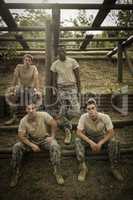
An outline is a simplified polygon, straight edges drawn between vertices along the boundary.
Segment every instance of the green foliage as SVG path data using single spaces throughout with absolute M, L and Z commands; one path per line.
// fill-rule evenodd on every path
M 46 20 L 51 18 L 50 17 L 49 14 L 46 13 L 44 9 L 27 9 L 29 10 L 25 10 L 20 14 L 21 13 L 17 14 L 19 13 L 14 13 L 15 20 L 19 27 L 20 26 L 41 26 L 45 27 Z M 35 32 L 23 32 L 23 36 L 26 38 L 44 38 L 45 40 L 45 32 L 39 31 L 41 32 L 37 31 L 33 31 Z M 31 44 L 30 42 L 30 47 L 33 48 L 40 48 L 45 47 L 45 44 L 43 43 L 32 42 Z
M 71 24 L 71 26 L 79 27 L 82 26 L 90 26 L 93 20 L 93 15 L 87 16 L 86 10 L 79 10 L 78 13 L 78 15 L 73 18 L 70 18 L 66 20 L 64 20 L 64 24 L 67 23 Z M 85 31 L 80 31 L 82 32 L 76 31 L 71 31 L 67 32 L 63 31 L 61 36 L 64 37 L 72 37 L 76 38 L 83 37 L 85 35 Z M 70 44 L 75 44 L 75 42 L 70 42 Z M 76 42 L 77 45 L 81 44 L 79 43 L 81 42 Z M 69 44 L 68 42 L 67 44 Z
M 115 11 L 111 12 L 110 17 L 114 20 L 116 25 L 119 26 L 124 26 L 128 27 L 133 26 L 133 10 L 118 10 L 120 11 Z M 119 36 L 123 37 L 121 36 L 125 37 L 123 36 L 129 37 L 132 33 L 133 35 L 133 32 L 129 31 L 114 31 L 116 32 L 111 31 L 110 34 L 111 34 L 115 37 Z M 121 4 L 133 4 L 133 0 L 118 0 L 118 3 Z

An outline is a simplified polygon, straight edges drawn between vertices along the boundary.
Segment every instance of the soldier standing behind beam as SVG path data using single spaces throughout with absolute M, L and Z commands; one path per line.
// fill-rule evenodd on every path
M 61 106 L 60 109 L 60 116 L 70 117 L 75 116 L 80 113 L 80 106 L 78 100 L 78 95 L 80 92 L 80 83 L 79 70 L 79 66 L 78 62 L 74 59 L 67 56 L 66 55 L 65 49 L 60 47 L 59 49 L 58 47 L 58 59 L 52 64 L 51 69 L 53 76 L 53 80 L 57 79 L 57 83 L 53 82 L 53 87 L 57 88 L 58 92 L 58 97 L 57 97 Z M 70 143 L 71 139 L 71 133 L 70 131 L 66 131 L 66 136 L 65 140 L 67 144 Z

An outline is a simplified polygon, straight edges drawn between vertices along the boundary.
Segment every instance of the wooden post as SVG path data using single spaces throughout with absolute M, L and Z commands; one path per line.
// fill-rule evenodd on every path
M 122 82 L 123 78 L 123 66 L 122 55 L 123 51 L 122 53 L 123 50 L 121 44 L 123 43 L 121 42 L 122 41 L 118 42 L 118 53 L 117 66 L 117 71 L 118 75 L 117 73 L 118 81 L 118 82 Z
M 133 77 L 133 67 L 132 63 L 129 58 L 127 52 L 126 48 L 125 50 L 124 48 L 124 53 L 127 64 L 130 72 Z
M 60 29 L 60 9 L 59 8 L 55 8 L 53 9 L 52 10 L 52 17 L 53 31 L 53 40 L 54 54 L 55 58 L 57 56 L 57 52 L 59 44 Z
M 50 68 L 53 61 L 53 41 L 52 26 L 51 20 L 47 20 L 46 23 L 46 43 L 45 58 L 46 58 L 45 61 L 46 74 L 45 79 L 45 86 L 46 90 L 45 105 L 47 106 L 51 104 L 51 96 L 52 96 L 50 87 L 51 85 L 51 75 Z

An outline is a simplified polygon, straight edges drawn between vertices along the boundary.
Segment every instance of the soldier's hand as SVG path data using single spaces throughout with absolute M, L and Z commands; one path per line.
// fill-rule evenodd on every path
M 97 151 L 97 144 L 95 142 L 91 141 L 90 143 L 90 147 L 91 147 L 93 153 L 96 153 Z
M 46 142 L 50 144 L 52 142 L 53 138 L 52 136 L 50 137 L 48 137 L 44 140 L 46 140 Z
M 96 146 L 96 153 L 99 153 L 100 152 L 102 147 L 102 143 L 100 142 L 98 142 Z
M 31 147 L 34 152 L 39 152 L 40 150 L 39 146 L 35 144 L 31 144 L 33 145 Z

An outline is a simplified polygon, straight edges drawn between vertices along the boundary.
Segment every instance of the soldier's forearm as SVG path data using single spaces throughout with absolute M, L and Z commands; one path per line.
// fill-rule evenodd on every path
M 113 130 L 110 130 L 104 137 L 104 138 L 99 141 L 102 145 L 109 141 L 114 135 L 114 134 Z
M 30 142 L 30 140 L 23 136 L 19 136 L 20 141 L 25 144 L 29 146 L 30 147 L 32 147 L 33 144 L 34 143 Z

